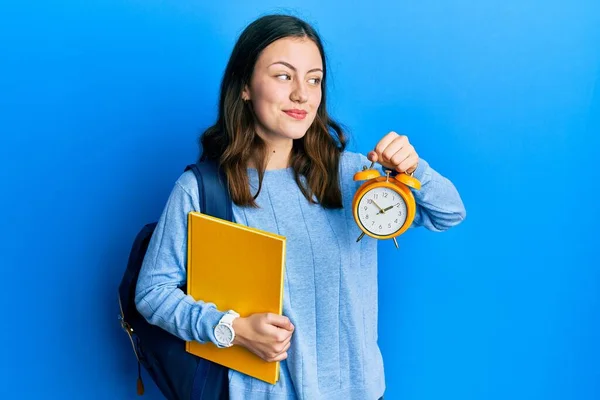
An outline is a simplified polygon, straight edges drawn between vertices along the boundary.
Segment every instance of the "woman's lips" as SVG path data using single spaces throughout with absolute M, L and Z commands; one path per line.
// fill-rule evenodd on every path
M 305 118 L 307 116 L 307 112 L 303 110 L 291 109 L 293 110 L 284 110 L 285 113 L 291 117 L 297 120 L 301 120 Z

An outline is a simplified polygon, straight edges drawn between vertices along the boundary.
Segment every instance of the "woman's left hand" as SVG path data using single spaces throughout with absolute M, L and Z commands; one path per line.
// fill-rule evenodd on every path
M 400 135 L 392 131 L 383 137 L 378 143 L 373 151 L 369 152 L 367 156 L 370 161 L 374 162 L 378 162 L 384 167 L 391 170 L 395 170 L 401 173 L 405 172 L 409 174 L 415 171 L 418 165 L 419 157 L 414 148 L 409 142 L 407 136 Z

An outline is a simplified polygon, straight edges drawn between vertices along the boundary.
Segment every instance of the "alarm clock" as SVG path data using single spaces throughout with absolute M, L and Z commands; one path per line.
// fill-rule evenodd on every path
M 409 174 L 401 173 L 390 177 L 390 170 L 385 170 L 386 175 L 382 176 L 378 169 L 373 169 L 374 161 L 368 168 L 364 166 L 362 171 L 357 172 L 354 176 L 354 181 L 367 181 L 359 187 L 354 196 L 352 205 L 354 218 L 362 233 L 355 242 L 359 242 L 365 234 L 376 239 L 393 239 L 396 248 L 399 248 L 396 238 L 407 230 L 413 222 L 416 211 L 416 204 L 414 196 L 410 189 L 420 190 L 421 182 Z

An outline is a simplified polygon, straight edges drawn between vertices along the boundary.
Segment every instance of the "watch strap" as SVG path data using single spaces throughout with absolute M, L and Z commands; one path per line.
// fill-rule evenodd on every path
M 239 314 L 232 310 L 230 310 L 225 313 L 225 314 L 221 319 L 219 323 L 222 324 L 230 325 L 230 327 L 232 323 L 235 318 L 239 317 Z

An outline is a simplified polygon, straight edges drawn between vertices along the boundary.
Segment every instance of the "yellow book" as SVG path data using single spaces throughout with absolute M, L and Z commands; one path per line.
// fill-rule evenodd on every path
M 214 303 L 220 311 L 234 310 L 244 317 L 256 313 L 273 313 L 282 315 L 286 238 L 282 236 L 196 212 L 189 212 L 188 219 L 187 293 L 197 300 Z M 279 362 L 267 362 L 241 346 L 219 348 L 212 343 L 201 344 L 195 341 L 188 341 L 185 348 L 188 352 L 274 385 L 279 380 Z

